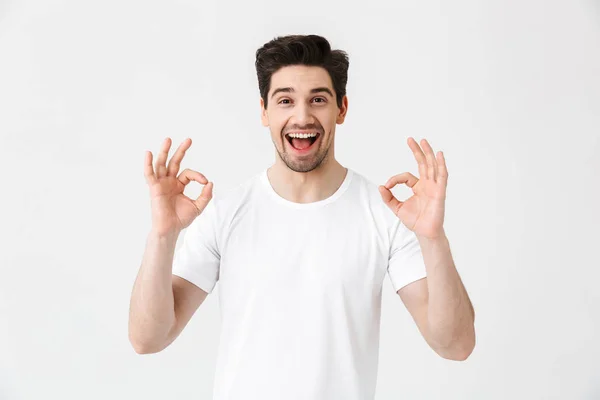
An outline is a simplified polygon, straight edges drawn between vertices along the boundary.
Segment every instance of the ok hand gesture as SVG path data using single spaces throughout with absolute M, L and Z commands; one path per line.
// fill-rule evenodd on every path
M 444 235 L 443 226 L 447 182 L 448 176 L 444 157 L 441 151 L 434 155 L 433 150 L 425 138 L 421 142 L 424 152 L 413 138 L 409 137 L 407 142 L 413 153 L 418 164 L 419 178 L 408 172 L 401 173 L 390 178 L 385 185 L 379 186 L 379 190 L 384 202 L 402 222 L 406 227 L 414 232 L 418 237 L 434 239 Z M 399 201 L 389 190 L 398 184 L 405 184 L 412 189 L 414 195 L 404 201 Z
M 160 235 L 171 234 L 177 234 L 189 225 L 201 213 L 212 198 L 213 183 L 208 181 L 204 175 L 198 172 L 188 169 L 183 170 L 178 176 L 180 165 L 186 151 L 191 145 L 191 138 L 186 139 L 182 142 L 168 164 L 165 166 L 171 144 L 171 139 L 166 137 L 157 158 L 155 168 L 153 168 L 152 161 L 153 156 L 150 150 L 146 152 L 144 167 L 144 173 L 146 181 L 149 186 L 151 198 L 152 224 L 152 229 Z M 205 185 L 199 197 L 193 200 L 183 194 L 185 186 L 192 180 Z

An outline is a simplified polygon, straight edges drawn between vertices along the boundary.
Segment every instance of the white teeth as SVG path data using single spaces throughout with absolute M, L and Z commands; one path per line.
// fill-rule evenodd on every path
M 317 135 L 317 133 L 315 132 L 313 133 L 309 133 L 305 134 L 299 133 L 292 133 L 288 134 L 289 137 L 294 138 L 303 138 L 316 137 Z

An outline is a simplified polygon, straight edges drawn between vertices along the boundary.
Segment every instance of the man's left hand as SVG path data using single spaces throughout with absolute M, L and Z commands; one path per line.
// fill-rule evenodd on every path
M 408 229 L 414 232 L 419 238 L 436 239 L 445 235 L 443 225 L 448 174 L 443 153 L 439 151 L 436 156 L 426 139 L 421 140 L 422 149 L 413 138 L 409 137 L 407 141 L 409 146 L 413 153 L 418 164 L 419 179 L 409 172 L 401 173 L 390 178 L 385 185 L 378 187 L 384 202 L 394 213 Z M 397 200 L 390 190 L 398 184 L 405 184 L 412 189 L 414 195 L 404 201 Z

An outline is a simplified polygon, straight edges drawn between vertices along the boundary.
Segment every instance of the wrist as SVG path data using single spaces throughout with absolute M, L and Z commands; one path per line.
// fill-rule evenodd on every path
M 432 246 L 446 245 L 448 243 L 448 239 L 443 228 L 442 229 L 439 234 L 436 235 L 432 237 L 428 237 L 416 235 L 418 240 L 421 245 Z
M 162 241 L 176 241 L 180 233 L 181 232 L 177 230 L 169 231 L 162 231 L 152 228 L 151 229 L 148 235 L 151 239 Z

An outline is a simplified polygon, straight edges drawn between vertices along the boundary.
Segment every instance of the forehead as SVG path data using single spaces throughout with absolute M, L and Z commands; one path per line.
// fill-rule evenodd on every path
M 317 87 L 329 87 L 333 93 L 333 87 L 331 79 L 328 72 L 324 68 L 316 66 L 294 65 L 292 66 L 285 66 L 276 71 L 271 77 L 270 93 L 272 93 L 275 89 L 283 87 L 291 87 L 300 92 L 305 91 L 307 92 L 311 89 Z

